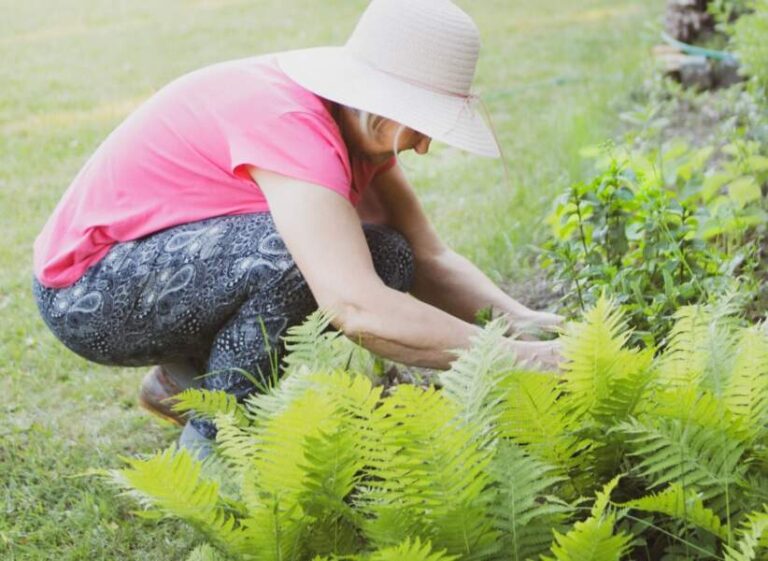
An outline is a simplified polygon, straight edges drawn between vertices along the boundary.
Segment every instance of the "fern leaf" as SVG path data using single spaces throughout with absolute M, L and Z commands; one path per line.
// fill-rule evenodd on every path
M 370 519 L 364 524 L 364 530 L 373 543 L 380 546 L 390 546 L 400 542 L 402 535 L 408 535 L 431 541 L 433 546 L 470 559 L 492 543 L 494 536 L 490 523 L 484 516 L 486 495 L 482 492 L 491 481 L 487 471 L 492 451 L 480 448 L 477 436 L 470 427 L 456 423 L 458 406 L 433 389 L 426 390 L 403 384 L 374 411 L 375 432 L 379 439 L 371 445 L 367 461 L 369 478 L 358 500 L 361 509 Z
M 188 451 L 171 448 L 146 460 L 132 459 L 127 460 L 130 467 L 112 472 L 114 483 L 126 490 L 127 494 L 134 496 L 145 506 L 156 508 L 165 514 L 179 517 L 197 528 L 227 551 L 237 551 L 243 540 L 243 533 L 233 517 L 222 508 L 219 496 L 219 488 L 218 483 L 201 478 L 202 463 L 192 458 Z
M 608 377 L 605 383 L 606 389 L 605 393 L 598 396 L 592 408 L 592 416 L 603 426 L 610 426 L 642 411 L 645 406 L 648 391 L 657 374 L 653 364 L 653 352 L 650 348 L 644 351 L 634 350 L 621 350 L 617 358 L 621 366 L 616 369 L 613 376 Z
M 735 548 L 729 546 L 725 546 L 725 561 L 759 561 L 765 557 L 757 557 L 760 549 L 768 548 L 768 509 L 760 512 L 754 512 L 748 515 L 746 522 L 740 530 L 739 534 L 740 538 Z
M 306 440 L 307 450 L 305 458 L 307 477 L 303 494 L 298 498 L 305 514 L 312 520 L 304 540 L 305 547 L 314 554 L 330 554 L 343 555 L 355 553 L 359 547 L 358 529 L 362 524 L 359 515 L 346 500 L 359 482 L 362 465 L 359 444 L 353 432 L 341 430 L 333 433 L 322 433 L 317 437 L 311 437 Z
M 227 561 L 224 555 L 218 552 L 218 551 L 208 544 L 204 544 L 195 548 L 186 559 L 186 561 Z
M 366 351 L 342 336 L 340 332 L 330 329 L 332 317 L 329 313 L 319 310 L 308 316 L 303 324 L 289 327 L 283 339 L 286 352 L 284 360 L 284 376 L 291 376 L 296 370 L 307 369 L 312 372 L 341 370 L 348 367 L 354 353 L 365 353 Z
M 209 390 L 193 388 L 189 388 L 178 394 L 174 398 L 173 410 L 181 412 L 194 411 L 197 416 L 213 419 L 218 415 L 232 415 L 239 424 L 244 424 L 248 421 L 245 416 L 243 407 L 238 403 L 235 396 L 220 390 Z
M 562 393 L 562 384 L 554 377 L 536 372 L 516 372 L 504 378 L 503 385 L 505 399 L 499 419 L 500 435 L 511 439 L 518 444 L 525 445 L 530 454 L 549 464 L 561 467 L 563 474 L 581 462 L 580 456 L 591 444 L 588 440 L 577 437 L 574 433 L 577 428 L 577 420 L 564 409 L 561 399 Z
M 367 378 L 343 373 L 306 375 L 302 384 L 304 391 L 276 411 L 263 411 L 253 435 L 256 441 L 252 457 L 244 474 L 244 498 L 252 515 L 243 521 L 251 548 L 260 551 L 268 551 L 279 558 L 329 553 L 335 546 L 342 550 L 352 550 L 355 545 L 358 521 L 346 501 L 358 481 L 362 468 L 368 427 L 381 390 L 373 387 Z
M 459 418 L 461 422 L 481 426 L 487 439 L 493 439 L 496 435 L 495 427 L 499 416 L 503 397 L 500 385 L 504 377 L 516 367 L 516 360 L 513 354 L 507 351 L 507 347 L 504 343 L 507 326 L 499 320 L 486 324 L 482 332 L 473 339 L 470 349 L 459 353 L 450 370 L 439 375 L 444 394 L 455 402 L 459 407 Z
M 626 377 L 628 370 L 637 371 L 646 365 L 648 360 L 645 354 L 634 351 L 622 350 L 629 337 L 624 317 L 615 307 L 612 302 L 603 297 L 597 303 L 595 307 L 585 313 L 584 323 L 569 325 L 562 339 L 563 355 L 565 359 L 563 379 L 569 406 L 577 417 L 594 411 L 597 404 L 611 395 L 611 381 L 617 378 Z
M 214 418 L 218 430 L 216 435 L 217 447 L 217 452 L 224 461 L 231 466 L 238 477 L 239 481 L 242 485 L 242 475 L 248 472 L 258 452 L 258 442 L 257 431 L 250 425 L 244 426 L 231 415 L 219 415 Z
M 362 525 L 362 518 L 350 504 L 349 498 L 360 482 L 364 474 L 366 452 L 370 449 L 370 441 L 375 438 L 371 425 L 374 410 L 378 404 L 382 388 L 374 388 L 366 377 L 337 373 L 322 378 L 318 390 L 336 405 L 335 412 L 342 420 L 335 432 L 321 431 L 319 435 L 307 437 L 304 461 L 306 480 L 299 500 L 305 512 L 313 521 L 307 532 L 306 545 L 312 553 L 351 554 L 359 547 L 359 529 Z
M 248 517 L 241 520 L 244 541 L 240 553 L 247 555 L 247 558 L 257 561 L 282 561 L 286 559 L 298 559 L 303 557 L 302 539 L 310 521 L 301 510 L 298 504 L 294 501 L 286 500 L 278 493 L 260 493 L 259 502 L 250 500 Z
M 257 428 L 266 421 L 283 413 L 294 401 L 302 396 L 315 384 L 314 377 L 316 373 L 306 367 L 297 367 L 290 376 L 282 378 L 279 384 L 262 393 L 253 393 L 245 399 L 243 404 L 248 418 L 252 427 Z
M 522 448 L 510 442 L 504 442 L 498 448 L 490 469 L 495 481 L 495 498 L 487 510 L 499 534 L 498 549 L 501 554 L 501 558 L 516 561 L 537 557 L 549 549 L 553 540 L 552 530 L 560 527 L 571 508 L 563 502 L 552 497 L 556 485 L 566 478 L 556 475 L 554 468 L 525 454 Z
M 660 360 L 659 381 L 662 388 L 699 388 L 708 390 L 718 396 L 722 395 L 727 382 L 726 375 L 730 372 L 734 353 L 734 326 L 733 321 L 724 316 L 724 312 L 716 313 L 712 309 L 699 306 L 682 307 L 675 315 L 676 321 L 670 335 L 670 342 L 666 351 Z
M 632 536 L 621 532 L 616 534 L 614 529 L 617 519 L 616 513 L 609 511 L 608 506 L 611 491 L 617 486 L 618 476 L 604 486 L 603 490 L 597 494 L 596 500 L 591 510 L 590 517 L 583 521 L 576 522 L 571 530 L 566 534 L 554 531 L 555 543 L 551 550 L 554 557 L 542 557 L 546 561 L 619 561 L 627 552 Z
M 444 551 L 433 552 L 430 542 L 421 543 L 418 537 L 412 541 L 408 538 L 398 545 L 381 549 L 370 555 L 369 561 L 453 561 L 457 559 L 457 556 L 449 555 Z
M 725 391 L 725 402 L 729 410 L 738 418 L 742 420 L 751 438 L 758 439 L 768 431 L 768 376 L 768 334 L 758 328 L 742 330 L 740 339 L 737 345 L 736 355 L 731 376 Z
M 694 492 L 690 491 L 686 492 L 681 483 L 674 483 L 661 492 L 623 503 L 613 503 L 617 506 L 631 508 L 647 512 L 659 512 L 683 521 L 690 525 L 703 529 L 723 539 L 727 538 L 727 530 L 722 525 L 721 521 L 713 511 L 705 507 L 700 497 Z
M 742 461 L 746 451 L 743 443 L 731 437 L 727 431 L 679 419 L 659 417 L 640 420 L 634 419 L 618 425 L 616 429 L 627 435 L 632 456 L 640 460 L 634 469 L 655 487 L 676 482 L 701 493 L 704 500 L 722 498 L 729 488 L 734 489 L 743 482 L 745 467 Z

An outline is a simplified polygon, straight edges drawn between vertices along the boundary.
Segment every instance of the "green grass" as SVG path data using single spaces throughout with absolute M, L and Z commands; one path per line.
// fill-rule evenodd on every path
M 0 0 L 0 209 L 0 318 L 0 525 L 0 559 L 40 559 L 180 559 L 189 548 L 193 533 L 175 523 L 146 522 L 132 513 L 136 506 L 93 477 L 77 477 L 89 468 L 117 467 L 120 455 L 148 452 L 172 442 L 177 431 L 146 416 L 135 407 L 135 391 L 141 376 L 140 370 L 108 368 L 84 362 L 55 341 L 38 316 L 30 294 L 31 244 L 68 183 L 93 150 L 133 107 L 175 76 L 209 63 L 263 52 L 344 41 L 366 1 L 358 0 L 333 1 L 141 0 L 107 2 L 94 0 Z M 530 272 L 526 247 L 541 235 L 541 218 L 555 192 L 584 171 L 577 149 L 610 136 L 616 124 L 616 110 L 644 73 L 661 3 L 638 0 L 487 0 L 472 2 L 460 2 L 475 18 L 485 39 L 477 84 L 490 109 L 511 168 L 512 186 L 504 185 L 501 163 L 463 154 L 435 143 L 429 157 L 403 157 L 424 203 L 443 237 L 497 279 L 519 279 Z

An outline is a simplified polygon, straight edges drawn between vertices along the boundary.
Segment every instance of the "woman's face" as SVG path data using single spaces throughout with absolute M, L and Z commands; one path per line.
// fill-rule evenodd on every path
M 357 115 L 354 111 L 343 107 L 339 113 L 340 129 L 350 152 L 354 152 L 375 163 L 384 162 L 394 154 L 394 144 L 397 136 L 397 153 L 412 149 L 418 154 L 426 154 L 430 148 L 431 138 L 419 132 L 407 127 L 403 127 L 395 121 L 388 119 L 383 119 L 368 136 L 362 129 Z

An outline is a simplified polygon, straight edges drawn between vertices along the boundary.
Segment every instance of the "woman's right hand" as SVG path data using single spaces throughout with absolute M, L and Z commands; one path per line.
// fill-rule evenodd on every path
M 560 373 L 564 360 L 562 354 L 562 345 L 559 339 L 545 341 L 530 341 L 508 340 L 510 348 L 516 355 L 519 361 L 535 369 L 550 372 L 555 372 Z

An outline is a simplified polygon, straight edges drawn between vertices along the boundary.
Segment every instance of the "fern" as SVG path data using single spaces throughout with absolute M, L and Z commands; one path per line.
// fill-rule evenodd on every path
M 639 461 L 634 468 L 636 472 L 650 482 L 652 488 L 676 482 L 701 493 L 705 501 L 713 501 L 712 508 L 719 513 L 726 512 L 733 507 L 728 500 L 728 490 L 734 491 L 744 480 L 745 467 L 742 461 L 745 451 L 744 444 L 733 438 L 724 430 L 674 418 L 657 417 L 640 420 L 635 419 L 619 424 L 616 429 L 628 436 L 631 453 Z
M 579 438 L 575 433 L 578 427 L 577 420 L 566 411 L 561 400 L 562 392 L 562 384 L 556 377 L 535 372 L 515 372 L 506 377 L 503 382 L 505 398 L 499 420 L 501 435 L 525 446 L 530 454 L 549 464 L 561 467 L 560 473 L 565 473 L 582 462 L 581 456 L 591 445 L 590 441 Z
M 257 432 L 251 425 L 243 426 L 231 415 L 219 415 L 214 418 L 218 430 L 216 438 L 217 444 L 216 450 L 217 454 L 233 471 L 236 475 L 238 483 L 242 484 L 242 475 L 248 471 L 258 451 L 258 441 Z
M 368 363 L 370 358 L 369 353 L 351 341 L 343 337 L 339 331 L 332 330 L 330 326 L 332 317 L 329 313 L 319 310 L 309 315 L 303 324 L 288 328 L 283 340 L 286 352 L 284 360 L 284 375 L 289 376 L 297 370 L 306 369 L 313 372 L 349 369 L 357 356 L 357 364 Z
M 228 561 L 225 557 L 214 548 L 207 544 L 203 544 L 195 548 L 189 555 L 185 561 Z
M 560 527 L 571 508 L 554 496 L 555 486 L 566 478 L 557 475 L 554 468 L 527 455 L 520 446 L 507 442 L 500 445 L 489 469 L 496 482 L 494 500 L 487 510 L 500 537 L 498 544 L 499 558 L 517 561 L 535 557 L 549 549 L 553 538 L 552 529 Z
M 365 436 L 380 395 L 380 388 L 374 388 L 366 378 L 343 373 L 306 375 L 305 392 L 277 411 L 262 410 L 255 436 L 257 442 L 253 459 L 244 474 L 245 484 L 243 495 L 252 514 L 251 519 L 244 521 L 253 550 L 262 551 L 270 547 L 282 557 L 296 555 L 301 551 L 324 553 L 331 551 L 351 551 L 357 544 L 358 518 L 345 501 L 358 482 L 364 460 Z
M 455 402 L 459 407 L 458 417 L 460 422 L 482 427 L 486 438 L 492 439 L 496 437 L 496 427 L 504 398 L 501 383 L 505 376 L 517 366 L 514 355 L 507 351 L 507 347 L 504 343 L 507 326 L 498 320 L 486 325 L 481 334 L 475 337 L 469 350 L 459 352 L 458 357 L 453 363 L 450 370 L 439 375 L 444 394 Z
M 667 350 L 660 362 L 659 375 L 659 382 L 662 387 L 669 389 L 694 387 L 708 390 L 720 397 L 727 383 L 727 375 L 730 371 L 734 353 L 734 322 L 725 315 L 730 310 L 718 310 L 697 306 L 682 307 L 675 315 L 676 322 L 670 334 L 670 342 Z
M 172 449 L 147 460 L 134 460 L 112 478 L 159 514 L 181 517 L 202 531 L 221 554 L 208 547 L 197 548 L 192 560 L 265 561 L 316 559 L 441 561 L 445 559 L 522 561 L 546 554 L 546 559 L 618 559 L 628 551 L 632 533 L 648 532 L 656 553 L 663 548 L 668 559 L 686 556 L 690 545 L 701 559 L 722 549 L 730 561 L 765 558 L 767 513 L 759 510 L 768 500 L 768 451 L 765 331 L 739 331 L 729 319 L 713 327 L 701 318 L 719 322 L 719 311 L 683 310 L 667 353 L 660 358 L 624 347 L 628 336 L 620 314 L 603 299 L 580 326 L 572 325 L 565 339 L 567 370 L 563 377 L 520 370 L 504 349 L 500 325 L 492 323 L 442 377 L 443 390 L 402 385 L 386 396 L 366 376 L 368 355 L 351 352 L 353 343 L 328 330 L 328 318 L 317 314 L 287 342 L 295 356 L 286 362 L 290 374 L 263 394 L 250 396 L 242 406 L 221 392 L 185 392 L 180 406 L 212 417 L 218 426 L 216 454 L 202 464 Z M 623 503 L 608 504 L 617 477 L 600 490 L 587 518 L 563 527 L 575 508 L 567 503 L 616 473 L 629 470 L 640 477 L 621 487 Z M 633 526 L 621 517 L 629 509 L 666 514 L 651 531 L 645 521 Z M 695 528 L 701 544 L 667 543 L 683 525 Z
M 342 420 L 335 431 L 321 431 L 319 435 L 306 438 L 304 467 L 307 478 L 299 500 L 304 510 L 313 520 L 306 541 L 311 551 L 319 553 L 353 553 L 360 543 L 359 530 L 363 523 L 361 516 L 350 503 L 350 497 L 364 476 L 367 455 L 370 449 L 369 442 L 376 438 L 371 426 L 373 414 L 381 394 L 381 389 L 373 387 L 365 377 L 338 373 L 323 378 L 321 392 L 334 403 L 335 412 Z
M 768 333 L 756 328 L 743 330 L 737 346 L 736 357 L 728 384 L 725 390 L 724 400 L 726 405 L 735 417 L 742 420 L 751 440 L 757 440 L 768 433 Z
M 735 548 L 728 546 L 725 547 L 725 557 L 726 561 L 759 561 L 765 558 L 765 555 L 758 557 L 759 550 L 768 548 L 768 510 L 751 513 L 740 531 L 740 539 Z
M 490 451 L 481 449 L 471 429 L 455 422 L 458 407 L 433 389 L 425 390 L 406 385 L 400 387 L 375 410 L 375 429 L 378 439 L 367 461 L 370 478 L 359 499 L 360 508 L 372 518 L 364 526 L 365 533 L 375 545 L 386 546 L 398 543 L 404 534 L 431 541 L 435 548 L 445 549 L 451 554 L 461 554 L 468 560 L 492 543 L 493 535 L 491 526 L 484 516 L 485 502 L 483 491 L 491 480 L 486 471 L 491 458 Z
M 645 373 L 650 366 L 651 354 L 624 348 L 630 336 L 623 316 L 609 300 L 601 298 L 593 308 L 585 313 L 585 323 L 570 325 L 562 339 L 563 353 L 565 360 L 563 380 L 566 392 L 566 404 L 572 411 L 572 415 L 578 418 L 588 413 L 609 418 L 614 415 L 625 414 L 638 402 L 646 381 Z M 624 390 L 617 393 L 617 387 Z
M 412 542 L 410 538 L 406 538 L 406 540 L 396 546 L 385 548 L 374 553 L 368 557 L 369 561 L 452 561 L 458 558 L 456 556 L 448 555 L 443 551 L 433 552 L 429 541 L 422 544 L 418 537 Z
M 720 520 L 714 512 L 704 506 L 700 497 L 694 492 L 690 491 L 686 492 L 681 483 L 673 483 L 662 492 L 622 503 L 613 503 L 617 506 L 631 508 L 647 512 L 659 512 L 683 521 L 688 524 L 705 530 L 723 539 L 727 537 L 727 532 Z
M 219 485 L 215 482 L 201 478 L 202 463 L 196 460 L 185 450 L 177 450 L 171 448 L 146 460 L 128 459 L 129 467 L 112 472 L 113 481 L 119 486 L 125 489 L 147 507 L 153 507 L 168 515 L 174 515 L 193 525 L 226 550 L 231 552 L 239 550 L 243 540 L 243 533 L 232 515 L 227 514 L 219 498 Z
M 190 388 L 174 396 L 173 410 L 181 412 L 194 411 L 196 415 L 212 419 L 219 415 L 232 415 L 238 424 L 246 424 L 246 419 L 243 408 L 237 401 L 235 396 L 220 390 L 215 391 L 202 389 Z
M 589 517 L 585 521 L 576 522 L 571 530 L 564 535 L 556 531 L 554 533 L 556 543 L 551 550 L 555 557 L 541 557 L 546 561 L 619 561 L 623 555 L 627 552 L 632 536 L 621 532 L 617 534 L 613 530 L 617 520 L 617 514 L 608 508 L 610 494 L 617 484 L 620 477 L 616 477 L 604 486 L 603 490 L 598 493 Z

